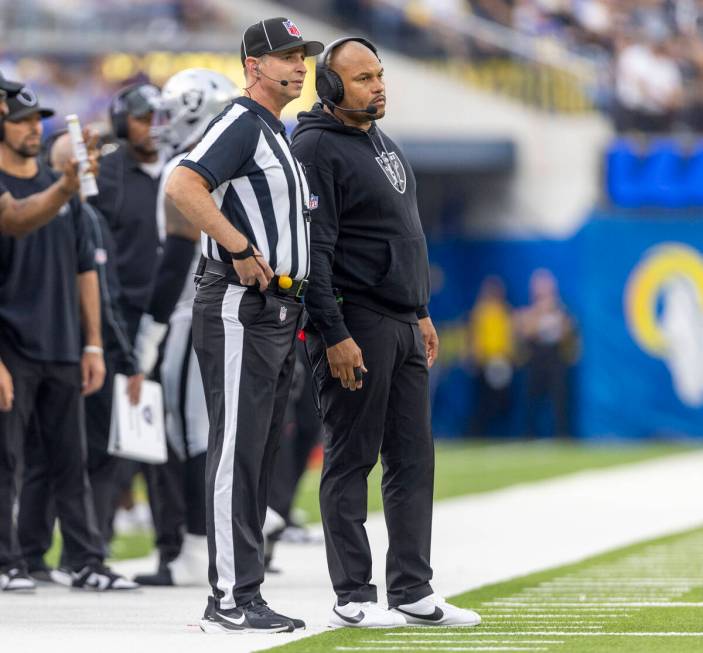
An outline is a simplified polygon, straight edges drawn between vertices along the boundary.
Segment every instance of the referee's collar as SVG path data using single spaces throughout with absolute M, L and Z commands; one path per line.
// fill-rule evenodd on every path
M 279 120 L 266 108 L 251 98 L 245 97 L 240 97 L 235 100 L 235 103 L 240 104 L 260 116 L 275 133 L 285 133 L 285 125 Z

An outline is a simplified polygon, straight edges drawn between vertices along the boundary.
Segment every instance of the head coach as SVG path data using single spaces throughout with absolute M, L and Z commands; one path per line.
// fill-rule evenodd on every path
M 210 428 L 206 467 L 206 525 L 209 553 L 209 577 L 213 594 L 200 625 L 206 633 L 225 630 L 290 631 L 305 624 L 273 612 L 263 601 L 259 591 L 264 575 L 263 529 L 270 476 L 295 362 L 295 336 L 301 321 L 302 304 L 309 268 L 308 188 L 300 164 L 293 158 L 280 116 L 281 110 L 301 93 L 306 73 L 305 56 L 320 54 L 323 44 L 304 40 L 296 24 L 282 16 L 258 22 L 246 30 L 240 50 L 246 77 L 245 96 L 236 99 L 211 125 L 201 141 L 174 170 L 166 185 L 166 195 L 180 212 L 200 230 L 204 270 L 194 302 L 192 332 L 206 395 Z
M 434 453 L 430 422 L 428 371 L 437 354 L 438 338 L 427 311 L 429 296 L 429 267 L 426 243 L 418 212 L 414 173 L 399 147 L 375 124 L 386 112 L 384 70 L 374 45 L 363 38 L 349 37 L 330 43 L 317 60 L 316 83 L 321 102 L 301 116 L 293 137 L 293 151 L 304 165 L 311 190 L 311 273 L 306 305 L 312 323 L 309 332 L 325 427 L 324 462 L 320 494 L 328 564 L 337 599 L 330 621 L 331 626 L 475 625 L 481 621 L 476 613 L 451 606 L 432 591 L 430 556 L 434 466 Z M 381 452 L 383 467 L 383 501 L 389 539 L 386 571 L 389 611 L 378 607 L 376 587 L 371 584 L 371 554 L 364 525 L 367 512 L 367 477 Z

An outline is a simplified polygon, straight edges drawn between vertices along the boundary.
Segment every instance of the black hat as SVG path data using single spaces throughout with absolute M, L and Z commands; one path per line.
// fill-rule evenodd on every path
M 241 54 L 242 64 L 247 56 L 259 57 L 265 54 L 284 51 L 303 46 L 305 50 L 305 56 L 315 56 L 323 52 L 324 46 L 321 42 L 303 40 L 300 30 L 293 21 L 284 17 L 276 17 L 261 21 L 251 26 L 245 31 L 241 46 Z
M 6 80 L 0 71 L 0 89 L 6 92 L 8 97 L 11 97 L 15 95 L 20 91 L 23 86 L 23 84 Z
M 13 122 L 17 122 L 34 113 L 39 113 L 40 117 L 45 118 L 51 117 L 55 114 L 54 110 L 40 106 L 36 93 L 27 86 L 22 86 L 20 91 L 16 95 L 8 97 L 7 102 L 9 111 L 4 119 Z

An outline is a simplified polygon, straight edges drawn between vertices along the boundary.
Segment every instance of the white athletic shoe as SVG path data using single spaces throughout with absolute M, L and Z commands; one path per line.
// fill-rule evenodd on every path
M 209 586 L 208 575 L 208 553 L 206 537 L 189 534 L 185 534 L 180 554 L 168 565 L 170 570 L 173 584 L 178 586 L 205 587 Z
M 333 628 L 351 627 L 362 628 L 389 628 L 406 626 L 407 622 L 401 614 L 392 612 L 381 607 L 376 602 L 350 602 L 342 606 L 336 601 L 328 625 Z
M 481 621 L 480 615 L 472 610 L 459 608 L 446 602 L 443 598 L 434 593 L 416 602 L 409 604 L 403 604 L 391 609 L 406 619 L 408 625 L 451 626 L 461 626 L 470 627 L 479 625 Z
M 25 592 L 33 592 L 36 588 L 36 583 L 29 576 L 25 570 L 20 568 L 13 568 L 0 572 L 0 591 Z

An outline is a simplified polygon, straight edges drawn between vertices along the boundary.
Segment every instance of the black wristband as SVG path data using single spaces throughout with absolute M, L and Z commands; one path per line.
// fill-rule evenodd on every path
M 235 252 L 230 252 L 233 260 L 243 260 L 252 256 L 254 256 L 254 252 L 252 244 L 248 241 L 246 248 L 239 252 L 233 253 Z

